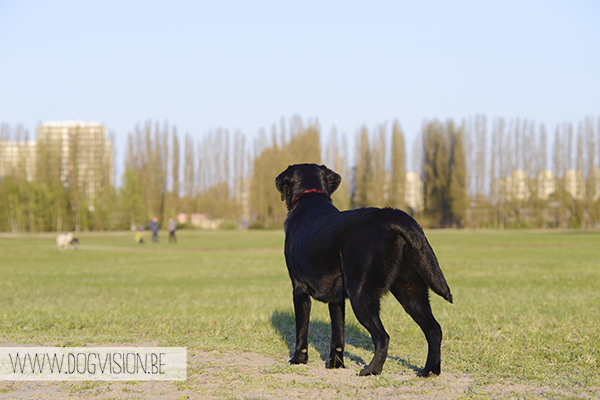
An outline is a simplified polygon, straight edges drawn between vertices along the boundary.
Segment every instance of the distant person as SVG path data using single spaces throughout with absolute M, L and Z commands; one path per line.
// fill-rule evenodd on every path
M 158 218 L 155 216 L 149 224 L 149 228 L 152 232 L 152 240 L 155 244 L 159 242 L 158 231 L 159 229 Z
M 172 218 L 169 218 L 168 222 L 169 242 L 170 244 L 173 240 L 173 242 L 177 243 L 177 239 L 176 238 L 175 233 L 177 229 L 177 225 L 176 221 Z
M 144 228 L 145 227 L 141 226 L 140 225 L 139 230 L 136 230 L 134 236 L 134 242 L 137 244 L 143 244 Z

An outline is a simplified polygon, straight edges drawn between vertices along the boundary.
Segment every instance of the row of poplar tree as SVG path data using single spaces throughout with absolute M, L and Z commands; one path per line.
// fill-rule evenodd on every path
M 600 227 L 600 118 L 586 118 L 577 124 L 565 123 L 554 128 L 552 141 L 544 127 L 527 120 L 496 118 L 489 125 L 485 116 L 478 115 L 460 122 L 426 120 L 412 143 L 410 164 L 407 158 L 405 136 L 398 121 L 379 125 L 372 130 L 363 125 L 355 134 L 352 159 L 347 137 L 333 129 L 325 136 L 317 120 L 306 121 L 296 116 L 273 125 L 269 131 L 261 130 L 251 142 L 241 133 L 216 128 L 197 140 L 188 134 L 180 135 L 176 127 L 152 121 L 137 125 L 129 135 L 121 186 L 115 187 L 108 176 L 103 176 L 102 188 L 93 199 L 86 198 L 84 190 L 76 184 L 65 187 L 53 174 L 44 173 L 57 158 L 47 156 L 37 160 L 37 173 L 28 181 L 26 171 L 18 169 L 0 178 L 0 231 L 114 230 L 147 223 L 155 215 L 162 222 L 179 214 L 203 213 L 209 218 L 225 221 L 227 226 L 281 227 L 285 216 L 285 209 L 274 186 L 274 177 L 290 164 L 308 162 L 323 163 L 342 175 L 342 184 L 332 199 L 340 209 L 369 206 L 394 207 L 408 210 L 426 227 L 490 228 L 523 227 Z M 407 164 L 421 178 L 422 207 L 410 208 L 405 201 Z M 553 185 L 552 193 L 540 193 L 540 176 L 547 176 L 549 170 Z M 13 129 L 4 124 L 4 139 L 24 137 L 21 126 Z

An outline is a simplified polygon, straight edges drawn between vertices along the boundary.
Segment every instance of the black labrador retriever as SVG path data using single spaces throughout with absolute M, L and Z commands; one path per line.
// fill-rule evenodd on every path
M 436 257 L 419 224 L 403 211 L 390 208 L 364 208 L 341 212 L 332 204 L 331 195 L 340 186 L 341 176 L 326 167 L 313 164 L 291 165 L 275 179 L 276 186 L 287 206 L 288 214 L 285 223 L 285 257 L 292 283 L 296 325 L 296 348 L 290 364 L 308 363 L 308 344 L 307 337 L 312 297 L 328 304 L 332 323 L 331 346 L 326 368 L 343 367 L 345 299 L 349 298 L 353 310 L 358 320 L 369 332 L 374 343 L 374 356 L 370 364 L 360 372 L 361 376 L 381 373 L 387 355 L 389 338 L 380 319 L 380 299 L 389 290 L 424 332 L 428 343 L 428 354 L 425 366 L 417 375 L 422 377 L 440 373 L 440 351 L 442 336 L 441 328 L 432 313 L 429 301 L 429 288 L 452 304 L 452 296 Z

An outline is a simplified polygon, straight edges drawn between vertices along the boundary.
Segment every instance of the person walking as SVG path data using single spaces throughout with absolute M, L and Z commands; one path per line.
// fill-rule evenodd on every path
M 155 244 L 159 242 L 158 231 L 159 229 L 158 218 L 155 216 L 149 224 L 149 228 L 152 232 L 152 240 Z
M 135 231 L 134 238 L 134 242 L 137 244 L 143 244 L 144 228 L 144 226 L 139 226 L 139 230 L 136 229 Z M 133 227 L 131 228 L 136 228 L 134 227 Z
M 177 225 L 176 221 L 172 218 L 169 218 L 168 222 L 169 242 L 170 244 L 173 240 L 173 242 L 177 243 L 177 239 L 176 238 L 175 233 L 177 229 Z

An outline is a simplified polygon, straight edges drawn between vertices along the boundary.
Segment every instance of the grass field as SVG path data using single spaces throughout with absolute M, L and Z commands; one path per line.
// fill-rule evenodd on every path
M 209 395 L 199 379 L 212 371 L 230 385 L 211 389 L 211 397 L 245 396 L 244 390 L 331 389 L 332 385 L 285 363 L 295 340 L 291 288 L 283 257 L 283 233 L 279 231 L 179 231 L 179 243 L 169 245 L 163 232 L 161 244 L 134 245 L 131 232 L 79 234 L 80 250 L 58 252 L 53 234 L 0 235 L 0 340 L 4 345 L 33 344 L 76 346 L 87 344 L 135 344 L 188 347 L 188 352 L 235 358 L 239 354 L 253 354 L 273 358 L 274 364 L 260 367 L 254 375 L 233 362 L 215 370 L 208 360 L 190 364 L 187 382 L 174 384 L 180 390 Z M 545 386 L 558 397 L 600 396 L 600 232 L 509 231 L 427 231 L 428 236 L 452 290 L 456 304 L 450 305 L 432 293 L 432 308 L 443 329 L 442 366 L 443 374 L 472 379 L 466 397 L 477 397 L 478 389 L 502 385 Z M 391 295 L 382 302 L 382 319 L 391 338 L 389 353 L 382 377 L 360 378 L 367 389 L 421 385 L 424 380 L 415 378 L 415 369 L 423 367 L 426 356 L 426 342 L 420 330 Z M 327 375 L 323 362 L 329 351 L 329 320 L 326 305 L 313 302 L 310 333 L 309 367 Z M 346 330 L 348 367 L 358 369 L 372 358 L 372 343 L 366 331 L 357 323 L 348 304 Z M 307 379 L 282 379 L 288 374 L 309 375 Z M 338 395 L 353 395 L 351 384 L 347 392 L 338 389 Z M 6 393 L 19 388 L 3 386 Z M 396 376 L 409 377 L 399 381 Z

